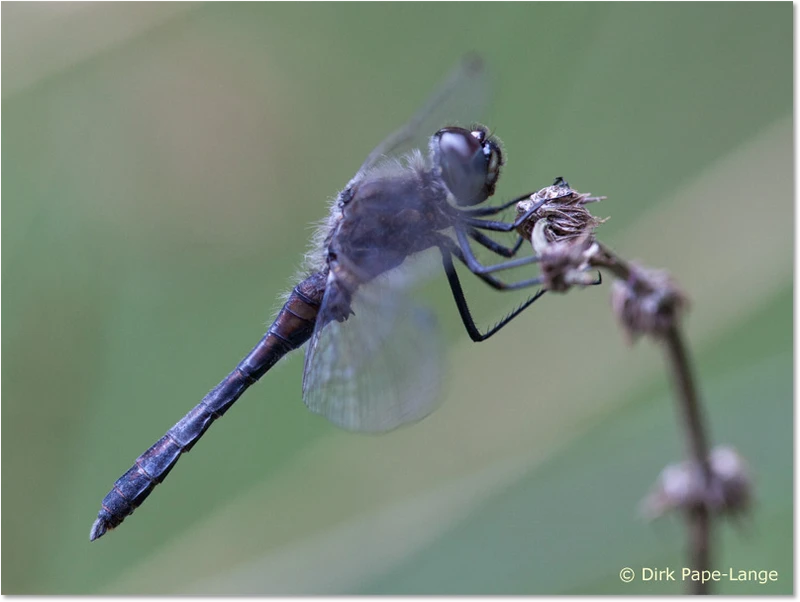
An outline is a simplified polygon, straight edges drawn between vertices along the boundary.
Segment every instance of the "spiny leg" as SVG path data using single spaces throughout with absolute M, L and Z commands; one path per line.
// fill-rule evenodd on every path
M 439 239 L 437 245 L 445 248 L 462 262 L 472 273 L 497 290 L 517 290 L 543 284 L 545 279 L 540 276 L 507 283 L 489 274 L 501 270 L 515 268 L 540 261 L 539 257 L 534 256 L 518 259 L 487 267 L 480 264 L 474 256 L 468 241 L 462 231 L 455 229 L 459 240 L 459 245 L 449 237 L 443 236 Z M 599 271 L 597 280 L 582 284 L 586 286 L 602 284 L 602 278 Z M 472 256 L 466 254 L 464 250 Z
M 462 253 L 459 258 L 466 264 L 470 271 L 477 275 L 483 275 L 540 262 L 540 257 L 536 256 L 530 256 L 499 263 L 489 266 L 485 266 L 479 262 L 473 252 L 466 234 L 464 230 L 457 226 L 455 230 L 459 246 Z
M 529 199 L 534 193 L 528 193 L 496 206 L 460 209 L 459 213 L 466 216 L 475 217 L 495 215 L 522 201 Z
M 475 342 L 484 341 L 496 333 L 509 323 L 542 296 L 546 292 L 542 289 L 529 298 L 525 302 L 495 325 L 484 333 L 480 331 L 471 315 L 458 275 L 452 260 L 451 252 L 443 247 L 439 247 L 442 257 L 443 266 L 458 310 L 463 323 L 471 339 Z
M 504 291 L 521 289 L 539 285 L 543 283 L 542 277 L 538 277 L 507 283 L 492 275 L 479 271 L 470 271 L 483 281 L 494 289 Z M 451 255 L 456 257 L 469 269 L 470 267 L 466 257 L 457 243 L 447 236 L 442 235 L 435 238 L 432 246 L 436 246 L 442 250 L 446 251 Z
M 520 202 L 531 199 L 538 191 L 525 194 L 497 206 L 489 207 L 467 208 L 459 210 L 463 216 L 477 217 L 495 215 Z M 561 196 L 543 200 L 532 210 L 527 213 L 535 212 L 540 206 L 546 202 L 553 201 L 559 198 L 563 198 L 573 193 L 570 191 Z M 569 189 L 569 184 L 561 177 L 556 177 L 552 186 L 564 186 Z M 602 199 L 604 197 L 588 197 L 593 201 Z
M 534 205 L 523 214 L 518 217 L 511 223 L 492 220 L 484 220 L 473 217 L 467 214 L 462 216 L 461 221 L 465 224 L 478 228 L 487 230 L 503 232 L 509 232 L 515 230 L 532 217 L 534 213 L 540 209 L 544 204 L 550 201 L 550 199 L 542 199 Z
M 515 282 L 507 283 L 496 277 L 489 274 L 477 272 L 471 272 L 484 282 L 496 290 L 504 291 L 517 290 L 543 284 L 543 279 L 541 276 L 533 278 L 525 279 Z M 437 246 L 442 251 L 456 257 L 469 269 L 469 265 L 460 247 L 449 237 L 443 235 L 436 238 L 432 246 Z
M 468 231 L 470 237 L 477 242 L 486 248 L 499 255 L 506 257 L 513 257 L 519 250 L 525 240 L 521 235 L 518 237 L 517 241 L 513 247 L 508 247 L 483 234 L 478 230 L 471 228 Z

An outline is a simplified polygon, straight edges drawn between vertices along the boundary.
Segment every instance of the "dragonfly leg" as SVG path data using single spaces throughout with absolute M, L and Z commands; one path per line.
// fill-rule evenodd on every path
M 531 305 L 544 294 L 544 290 L 539 291 L 528 299 L 494 326 L 485 332 L 481 332 L 471 315 L 458 275 L 452 260 L 452 254 L 450 249 L 439 246 L 445 271 L 460 317 L 471 339 L 476 342 L 484 341 L 496 333 L 509 323 Z M 484 278 L 496 280 L 489 275 Z
M 475 217 L 495 215 L 522 201 L 530 198 L 534 193 L 528 193 L 496 206 L 460 209 L 459 214 L 466 216 Z
M 471 238 L 486 248 L 499 255 L 509 258 L 514 256 L 520 249 L 525 239 L 520 235 L 513 247 L 508 247 L 499 243 L 493 239 L 487 236 L 475 228 L 470 228 L 468 232 Z
M 511 260 L 489 266 L 485 266 L 478 261 L 473 252 L 466 234 L 462 228 L 456 227 L 455 231 L 461 253 L 459 257 L 475 275 L 482 275 L 532 264 L 540 261 L 539 256 L 530 256 Z
M 497 290 L 505 291 L 522 289 L 543 284 L 544 280 L 541 276 L 521 280 L 514 282 L 508 283 L 490 274 L 480 271 L 474 271 L 471 269 L 468 261 L 458 244 L 450 238 L 446 236 L 440 236 L 433 245 L 438 247 L 442 253 L 446 253 L 457 258 L 474 274 L 488 285 Z
M 507 222 L 492 220 L 485 220 L 467 215 L 462 215 L 461 220 L 463 223 L 474 227 L 486 230 L 502 232 L 510 232 L 515 230 L 532 217 L 534 213 L 540 209 L 546 203 L 551 199 L 542 199 L 523 214 L 518 217 L 512 222 Z M 521 197 L 524 199 L 529 197 Z

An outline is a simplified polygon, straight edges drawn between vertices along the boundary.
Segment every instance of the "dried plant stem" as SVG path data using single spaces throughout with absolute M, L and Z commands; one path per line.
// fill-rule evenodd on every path
M 595 238 L 594 229 L 604 221 L 593 216 L 585 205 L 603 199 L 576 192 L 561 178 L 517 204 L 518 219 L 526 215 L 518 229 L 519 234 L 530 240 L 535 253 L 539 255 L 543 284 L 548 291 L 564 293 L 576 286 L 585 286 L 599 283 L 592 272 L 596 269 L 612 274 L 616 279 L 612 286 L 612 308 L 631 341 L 645 334 L 663 347 L 679 414 L 679 422 L 685 434 L 688 460 L 663 469 L 657 485 L 643 504 L 644 513 L 652 519 L 672 510 L 679 510 L 684 514 L 689 532 L 689 565 L 698 577 L 686 580 L 694 594 L 710 594 L 712 527 L 713 515 L 735 514 L 748 509 L 752 495 L 752 488 L 745 462 L 731 446 L 710 449 L 708 430 L 689 355 L 681 330 L 681 316 L 687 305 L 687 300 L 666 272 L 653 270 L 624 260 Z
M 682 418 L 687 436 L 687 448 L 709 483 L 713 479 L 709 458 L 710 448 L 708 442 L 708 431 L 686 346 L 682 336 L 677 318 L 662 332 L 649 332 L 660 340 L 664 348 L 672 379 L 673 385 L 682 413 Z M 599 249 L 589 258 L 589 265 L 607 270 L 619 279 L 629 282 L 635 279 L 635 268 L 620 258 L 599 241 L 595 243 Z M 647 282 L 640 279 L 637 284 L 646 286 Z
M 669 325 L 662 331 L 652 329 L 647 332 L 662 344 L 670 373 L 673 387 L 681 414 L 680 418 L 687 438 L 687 450 L 692 462 L 699 468 L 702 475 L 704 488 L 709 492 L 713 487 L 713 477 L 710 460 L 709 436 L 690 360 L 680 329 L 678 316 L 674 315 Z M 685 510 L 689 534 L 691 569 L 702 571 L 711 571 L 711 543 L 712 517 L 708 505 L 699 503 Z M 590 257 L 588 262 L 590 266 L 605 269 L 621 280 L 640 288 L 649 288 L 650 281 L 646 278 L 639 278 L 636 273 L 638 269 L 622 259 L 600 242 L 595 242 L 597 249 Z M 690 581 L 693 594 L 710 594 L 709 581 Z M 656 293 L 656 290 L 642 290 L 643 294 Z
M 683 412 L 683 419 L 688 437 L 687 443 L 692 455 L 709 483 L 713 479 L 709 459 L 709 450 L 707 430 L 701 405 L 699 401 L 692 371 L 687 352 L 678 326 L 674 326 L 665 333 L 663 340 L 669 365 L 671 369 L 673 384 Z
M 709 460 L 708 437 L 701 405 L 699 401 L 691 367 L 680 331 L 677 326 L 673 326 L 664 334 L 663 341 L 668 363 L 671 369 L 672 379 L 685 427 L 688 448 L 691 452 L 692 461 L 700 468 L 706 489 L 710 491 L 713 486 L 713 477 Z M 704 504 L 700 504 L 686 510 L 687 527 L 690 533 L 690 555 L 692 568 L 701 571 L 711 571 L 711 555 L 712 519 L 709 507 Z M 710 594 L 710 581 L 691 582 L 695 594 Z

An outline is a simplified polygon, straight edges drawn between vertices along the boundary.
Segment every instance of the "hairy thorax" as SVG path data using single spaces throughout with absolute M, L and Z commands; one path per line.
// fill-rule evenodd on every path
M 445 211 L 446 197 L 439 188 L 430 184 L 428 172 L 418 170 L 415 178 L 409 178 L 407 173 L 400 177 L 389 176 L 364 179 L 353 187 L 351 196 L 342 208 L 342 214 L 332 233 L 328 250 L 328 263 L 337 262 L 340 268 L 354 272 L 351 276 L 363 280 L 370 280 L 381 274 L 398 266 L 409 256 L 435 245 L 436 233 L 449 225 Z

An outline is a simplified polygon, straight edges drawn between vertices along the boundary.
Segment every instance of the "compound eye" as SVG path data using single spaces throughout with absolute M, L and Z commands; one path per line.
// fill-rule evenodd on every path
M 487 155 L 485 151 L 486 143 L 472 132 L 462 128 L 451 127 L 442 129 L 437 133 L 439 162 L 442 172 L 442 178 L 458 204 L 462 206 L 468 206 L 480 203 L 486 199 L 487 167 L 491 160 L 491 154 Z
M 468 131 L 461 128 L 446 128 L 439 131 L 439 147 L 443 157 L 449 162 L 456 162 L 469 163 L 477 152 L 481 149 L 481 141 L 479 140 Z
M 489 195 L 493 194 L 495 185 L 499 176 L 500 170 L 502 163 L 502 158 L 499 149 L 494 144 L 486 143 L 490 148 L 484 149 L 484 153 L 489 152 L 489 157 L 487 166 L 486 183 L 489 190 Z

